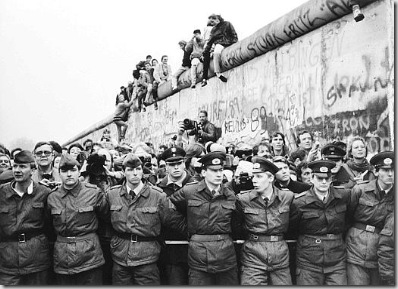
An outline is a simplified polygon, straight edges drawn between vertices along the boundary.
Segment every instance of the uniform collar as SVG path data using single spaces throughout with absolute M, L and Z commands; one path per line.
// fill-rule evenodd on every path
M 20 196 L 18 192 L 15 190 L 16 182 L 15 180 L 10 183 L 10 185 L 12 190 L 7 194 L 7 197 L 10 197 L 14 195 L 14 193 Z M 33 180 L 31 180 L 31 182 L 27 189 L 25 193 L 29 194 L 27 195 L 32 195 L 34 193 L 34 189 L 36 185 L 35 185 Z
M 67 194 L 71 194 L 75 197 L 77 196 L 82 187 L 82 184 L 79 180 L 78 183 L 75 187 L 71 189 L 67 189 L 62 185 L 61 184 L 61 189 L 62 195 L 61 196 L 62 198 L 66 196 Z
M 175 184 L 179 186 L 181 188 L 183 185 L 183 183 L 187 175 L 187 173 L 184 169 L 182 177 L 177 181 L 175 182 L 172 181 L 169 174 L 166 176 L 167 180 L 166 186 L 170 185 L 171 184 Z
M 126 191 L 129 192 L 132 190 L 133 190 L 136 196 L 137 196 L 141 193 L 143 188 L 144 188 L 144 184 L 143 182 L 139 182 L 141 183 L 134 189 L 131 189 L 131 188 L 127 183 L 126 181 Z

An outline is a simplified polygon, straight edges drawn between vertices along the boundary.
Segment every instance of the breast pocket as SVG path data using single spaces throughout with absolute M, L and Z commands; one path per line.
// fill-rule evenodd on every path
M 137 210 L 137 216 L 138 218 L 137 222 L 144 226 L 152 227 L 158 224 L 160 225 L 160 220 L 158 216 L 158 208 L 156 207 L 143 207 L 138 209 Z
M 302 218 L 308 220 L 318 218 L 320 216 L 320 212 L 316 211 L 304 211 L 302 214 Z
M 42 218 L 44 210 L 44 203 L 34 203 L 33 202 L 32 207 L 29 211 L 29 219 L 35 221 L 40 221 Z
M 63 222 L 62 214 L 62 210 L 61 209 L 57 209 L 53 208 L 55 209 L 51 209 L 51 213 L 53 220 L 53 224 L 55 227 L 60 226 Z
M 122 205 L 111 205 L 110 208 L 111 218 L 111 222 L 114 228 L 115 228 L 126 223 L 126 216 L 123 210 L 122 209 Z
M 204 210 L 205 204 L 203 201 L 193 200 L 188 200 L 188 214 L 193 215 L 193 217 L 196 217 L 201 216 L 205 213 Z
M 78 213 L 79 223 L 84 224 L 88 224 L 92 223 L 95 219 L 96 217 L 94 211 L 94 207 L 92 206 L 88 206 L 84 207 L 78 208 Z
M 1 208 L 0 209 L 0 225 L 3 227 L 11 225 L 15 225 L 13 224 L 9 224 L 11 220 L 10 219 L 11 216 L 9 215 L 10 213 L 10 209 L 5 207 Z

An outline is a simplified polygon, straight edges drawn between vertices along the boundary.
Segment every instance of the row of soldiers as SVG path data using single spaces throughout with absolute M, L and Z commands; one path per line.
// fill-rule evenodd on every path
M 212 151 L 198 159 L 201 164 L 200 181 L 195 181 L 184 168 L 185 151 L 179 147 L 171 147 L 161 154 L 167 165 L 168 175 L 157 187 L 143 180 L 143 163 L 136 155 L 129 153 L 123 161 L 124 183 L 104 192 L 94 185 L 79 181 L 80 163 L 68 154 L 62 156 L 59 166 L 59 173 L 62 184 L 52 190 L 31 179 L 36 164 L 30 151 L 22 151 L 15 156 L 13 167 L 14 181 L 0 186 L 0 282 L 4 285 L 47 285 L 51 265 L 58 285 L 101 285 L 103 276 L 111 272 L 113 285 L 158 285 L 162 284 L 219 285 L 292 285 L 292 279 L 289 268 L 289 249 L 286 239 L 297 239 L 296 276 L 298 285 L 365 285 L 394 284 L 394 244 L 393 240 L 394 216 L 394 153 L 390 151 L 378 153 L 370 161 L 374 168 L 375 179 L 356 184 L 352 189 L 332 185 L 332 171 L 336 164 L 328 159 L 310 162 L 312 187 L 301 193 L 294 193 L 288 189 L 275 187 L 275 176 L 281 168 L 271 160 L 258 156 L 251 158 L 253 189 L 237 194 L 223 182 L 223 172 L 226 156 L 224 152 Z M 104 246 L 98 234 L 104 231 L 109 238 L 108 246 Z M 108 250 L 111 257 L 111 266 L 104 266 Z M 236 240 L 244 240 L 242 247 L 236 250 Z M 54 247 L 48 241 L 54 240 Z

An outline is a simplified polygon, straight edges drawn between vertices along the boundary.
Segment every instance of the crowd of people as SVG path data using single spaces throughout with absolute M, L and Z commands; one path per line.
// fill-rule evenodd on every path
M 114 116 L 114 121 L 118 130 L 118 142 L 124 141 L 126 131 L 128 127 L 127 122 L 130 110 L 136 112 L 146 112 L 146 107 L 153 102 L 156 111 L 158 108 L 158 87 L 171 80 L 172 90 L 177 90 L 178 86 L 178 79 L 185 71 L 190 70 L 190 74 L 191 88 L 195 90 L 198 76 L 198 65 L 203 61 L 202 86 L 207 85 L 209 67 L 211 58 L 213 58 L 214 67 L 214 71 L 217 77 L 223 82 L 227 82 L 227 78 L 221 73 L 221 53 L 224 48 L 230 46 L 238 41 L 238 37 L 233 25 L 229 22 L 224 20 L 220 14 L 211 14 L 208 18 L 207 26 L 205 27 L 203 36 L 200 29 L 194 29 L 192 38 L 188 41 L 182 40 L 177 43 L 183 52 L 182 64 L 173 74 L 171 66 L 168 63 L 168 55 L 163 55 L 159 61 L 148 54 L 145 60 L 139 61 L 132 73 L 133 80 L 128 82 L 127 87 L 122 86 L 116 97 L 116 108 Z
M 347 142 L 336 141 L 321 145 L 309 130 L 297 133 L 297 149 L 289 152 L 283 132 L 275 132 L 255 146 L 217 143 L 218 137 L 213 124 L 207 120 L 207 111 L 200 111 L 198 121 L 186 120 L 180 122 L 177 135 L 167 144 L 155 148 L 152 143 L 119 144 L 106 128 L 100 140 L 89 139 L 63 147 L 53 141 L 39 142 L 30 150 L 0 148 L 0 284 L 9 285 L 231 285 L 395 285 L 394 238 L 394 175 L 395 157 L 393 151 L 382 151 L 369 158 L 366 140 L 356 135 Z M 182 135 L 189 134 L 189 143 L 182 143 Z

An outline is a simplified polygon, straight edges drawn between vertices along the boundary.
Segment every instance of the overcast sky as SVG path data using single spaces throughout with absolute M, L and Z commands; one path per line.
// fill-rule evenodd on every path
M 235 1 L 214 0 L 188 1 L 176 0 L 168 1 L 154 0 L 150 1 L 124 0 L 100 1 L 84 0 L 0 0 L 0 142 L 8 146 L 17 138 L 25 137 L 35 142 L 43 140 L 55 140 L 61 144 L 107 116 L 113 113 L 115 97 L 121 85 L 126 85 L 132 78 L 131 73 L 138 61 L 144 60 L 147 53 L 158 59 L 164 54 L 169 55 L 169 61 L 174 72 L 181 63 L 182 53 L 177 44 L 180 39 L 190 40 L 194 29 L 204 29 L 209 14 L 218 13 L 233 24 L 240 40 L 308 1 L 298 0 L 269 1 L 261 0 Z

